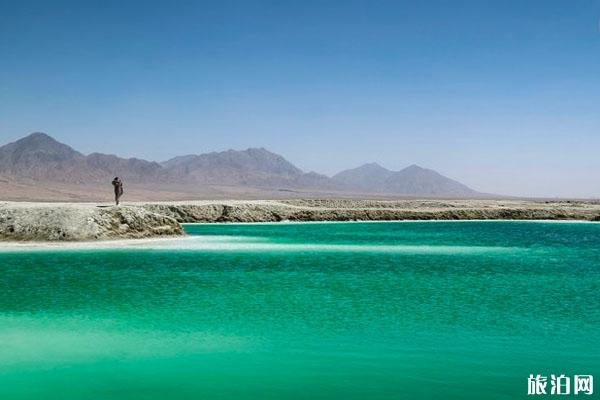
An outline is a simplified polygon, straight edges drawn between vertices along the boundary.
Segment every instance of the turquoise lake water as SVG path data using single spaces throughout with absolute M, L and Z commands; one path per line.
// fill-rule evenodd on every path
M 0 399 L 503 399 L 526 398 L 528 374 L 593 374 L 600 380 L 600 223 L 488 222 L 317 223 L 301 224 L 189 225 L 187 239 L 64 248 L 0 249 Z

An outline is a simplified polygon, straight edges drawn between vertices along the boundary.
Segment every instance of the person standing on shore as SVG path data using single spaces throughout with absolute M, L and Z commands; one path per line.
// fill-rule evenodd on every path
M 119 177 L 115 177 L 112 182 L 112 184 L 114 188 L 115 199 L 116 205 L 119 205 L 120 199 L 123 194 L 123 184 Z

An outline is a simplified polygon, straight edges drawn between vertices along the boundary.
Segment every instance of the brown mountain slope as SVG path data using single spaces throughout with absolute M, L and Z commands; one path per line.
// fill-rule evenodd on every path
M 469 197 L 479 195 L 475 191 L 434 171 L 414 166 L 409 167 L 401 171 L 390 171 L 376 164 L 369 164 L 339 173 L 332 178 L 313 172 L 305 173 L 281 156 L 262 148 L 251 148 L 241 151 L 231 150 L 195 155 L 182 156 L 160 163 L 134 158 L 127 159 L 112 155 L 97 153 L 85 155 L 43 133 L 35 133 L 0 148 L 0 176 L 6 180 L 0 184 L 5 187 L 4 199 L 28 198 L 37 190 L 40 194 L 36 199 L 96 199 L 98 194 L 110 193 L 110 182 L 115 175 L 125 180 L 128 195 L 132 198 L 172 199 L 217 198 L 298 197 L 302 195 L 320 195 L 327 194 L 341 196 L 360 193 L 381 196 L 430 196 Z

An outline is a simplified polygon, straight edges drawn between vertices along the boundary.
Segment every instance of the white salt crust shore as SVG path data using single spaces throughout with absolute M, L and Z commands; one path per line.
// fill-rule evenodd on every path
M 140 239 L 94 242 L 47 243 L 4 243 L 0 245 L 0 253 L 40 252 L 117 251 L 122 250 L 126 251 L 209 252 L 225 253 L 230 252 L 272 252 L 276 253 L 309 252 L 378 253 L 399 254 L 450 254 L 454 255 L 469 254 L 495 254 L 502 253 L 519 254 L 530 249 L 514 247 L 478 246 L 420 245 L 371 245 L 300 243 L 294 244 L 270 242 L 261 238 L 238 236 L 226 236 L 208 235 L 163 239 Z

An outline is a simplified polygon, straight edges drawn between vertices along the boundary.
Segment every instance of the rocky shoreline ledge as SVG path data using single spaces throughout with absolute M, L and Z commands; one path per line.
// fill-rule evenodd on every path
M 492 219 L 555 220 L 600 220 L 600 202 L 572 201 L 535 201 L 461 200 L 399 200 L 393 201 L 371 200 L 326 199 L 322 200 L 281 200 L 210 202 L 212 201 L 181 202 L 176 204 L 162 203 L 143 204 L 142 207 L 153 212 L 169 216 L 183 223 L 206 222 L 267 222 L 290 221 L 375 221 L 398 220 L 459 220 Z
M 374 221 L 397 220 L 459 220 L 492 219 L 600 221 L 600 201 L 540 201 L 518 200 L 389 200 L 312 199 L 308 200 L 270 200 L 248 201 L 242 200 L 220 201 L 195 201 L 171 203 L 133 203 L 117 207 L 83 203 L 20 203 L 14 202 L 0 203 L 0 241 L 88 241 L 133 238 L 147 238 L 184 235 L 180 223 L 259 222 L 300 221 Z
M 109 207 L 97 207 L 74 204 L 70 205 L 37 204 L 17 205 L 12 204 L 0 205 L 0 240 L 7 241 L 91 241 L 129 238 L 134 239 L 165 236 L 182 235 L 183 231 L 179 223 L 174 219 L 165 215 L 157 214 L 137 206 Z

